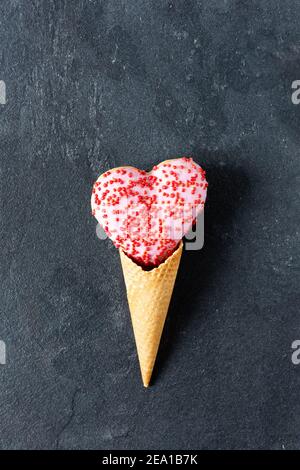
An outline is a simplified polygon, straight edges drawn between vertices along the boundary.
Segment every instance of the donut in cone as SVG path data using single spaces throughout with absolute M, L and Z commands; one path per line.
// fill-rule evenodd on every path
M 136 344 L 144 386 L 148 387 L 156 357 L 182 253 L 182 237 L 188 233 L 198 214 L 204 209 L 207 187 L 205 172 L 192 158 L 184 157 L 165 161 L 156 166 L 148 173 L 130 166 L 115 168 L 100 175 L 93 187 L 91 204 L 92 212 L 108 236 L 119 249 Z

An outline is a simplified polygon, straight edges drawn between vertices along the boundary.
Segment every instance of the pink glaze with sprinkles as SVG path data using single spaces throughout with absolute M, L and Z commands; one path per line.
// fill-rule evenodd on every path
M 125 253 L 140 265 L 147 267 L 156 267 L 173 253 L 181 239 L 191 228 L 197 216 L 204 208 L 208 184 L 205 177 L 205 171 L 191 158 L 183 157 L 162 162 L 156 166 L 148 173 L 130 166 L 115 168 L 100 175 L 93 187 L 91 203 L 93 214 L 117 248 L 122 248 Z

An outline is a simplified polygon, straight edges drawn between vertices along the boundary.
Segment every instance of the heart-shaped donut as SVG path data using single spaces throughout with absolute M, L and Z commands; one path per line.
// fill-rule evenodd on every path
M 148 173 L 130 166 L 115 168 L 106 172 L 99 177 L 93 187 L 91 203 L 93 214 L 117 248 L 121 247 L 126 254 L 140 265 L 147 267 L 157 266 L 173 253 L 182 237 L 189 231 L 198 214 L 204 207 L 208 185 L 205 178 L 205 171 L 190 158 L 185 157 L 164 161 L 156 166 Z

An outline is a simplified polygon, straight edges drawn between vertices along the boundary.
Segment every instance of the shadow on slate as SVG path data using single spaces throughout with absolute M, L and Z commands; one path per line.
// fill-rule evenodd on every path
M 233 223 L 236 211 L 240 206 L 240 199 L 249 198 L 251 192 L 250 179 L 243 168 L 235 166 L 231 163 L 221 166 L 215 163 L 211 165 L 207 163 L 205 168 L 209 184 L 207 200 L 205 208 L 205 228 L 204 245 L 202 249 L 183 253 L 165 326 L 163 333 L 151 383 L 153 385 L 159 377 L 166 369 L 175 348 L 179 345 L 181 331 L 187 328 L 191 319 L 198 315 L 199 325 L 206 314 L 204 309 L 200 315 L 195 296 L 205 295 L 205 290 L 209 291 L 209 287 L 215 275 L 216 271 L 224 269 L 224 262 L 233 244 Z M 220 161 L 233 162 L 226 155 L 203 155 L 203 161 Z M 226 233 L 226 238 L 222 235 Z

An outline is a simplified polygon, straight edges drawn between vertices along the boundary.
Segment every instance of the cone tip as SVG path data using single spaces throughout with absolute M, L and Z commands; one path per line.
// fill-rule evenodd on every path
M 142 381 L 145 388 L 148 388 L 150 384 L 151 377 L 151 373 L 150 375 L 148 374 L 142 374 Z

